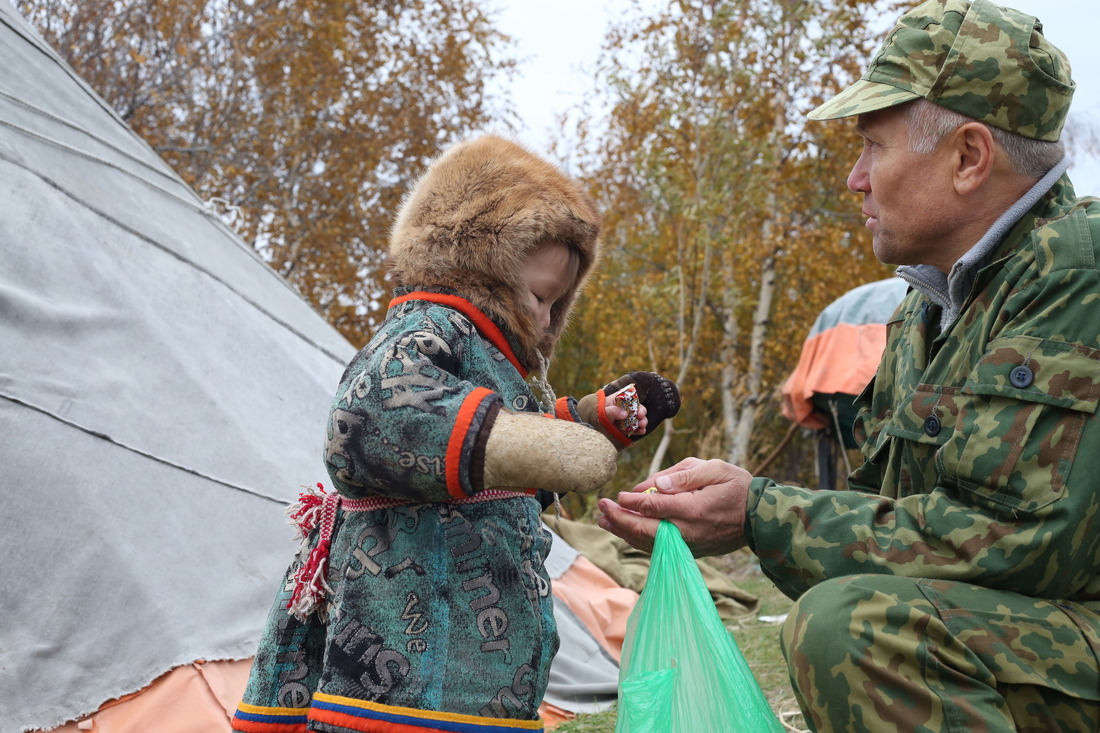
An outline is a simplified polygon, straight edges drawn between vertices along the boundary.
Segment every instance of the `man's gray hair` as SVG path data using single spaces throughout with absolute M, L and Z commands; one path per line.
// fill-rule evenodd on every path
M 931 153 L 945 136 L 965 123 L 975 121 L 970 118 L 927 100 L 921 99 L 903 105 L 902 111 L 909 133 L 909 151 L 916 153 Z M 1033 139 L 986 124 L 998 145 L 1004 150 L 1018 173 L 1036 179 L 1040 178 L 1065 156 L 1064 143 L 1060 140 L 1052 142 Z

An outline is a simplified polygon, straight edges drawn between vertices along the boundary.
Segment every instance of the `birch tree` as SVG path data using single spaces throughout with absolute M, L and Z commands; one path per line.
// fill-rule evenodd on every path
M 873 0 L 850 0 L 834 4 L 788 0 L 672 0 L 653 16 L 640 13 L 609 34 L 600 82 L 609 99 L 606 123 L 585 138 L 593 182 L 607 211 L 607 256 L 587 302 L 583 328 L 605 364 L 644 364 L 677 380 L 685 396 L 685 409 L 665 430 L 650 454 L 650 471 L 688 454 L 723 458 L 742 465 L 767 448 L 768 436 L 759 429 L 761 408 L 775 402 L 778 387 L 794 365 L 805 333 L 819 309 L 848 288 L 889 274 L 874 258 L 858 215 L 860 203 L 843 184 L 855 152 L 850 125 L 807 123 L 805 112 L 856 77 L 877 40 L 868 26 L 876 8 Z

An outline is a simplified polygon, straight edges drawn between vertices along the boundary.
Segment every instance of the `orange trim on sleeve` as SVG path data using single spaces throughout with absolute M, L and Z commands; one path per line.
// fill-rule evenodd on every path
M 445 473 L 448 492 L 452 497 L 460 499 L 468 497 L 461 487 L 460 470 L 463 445 L 478 407 L 485 398 L 493 394 L 492 390 L 482 387 L 476 387 L 467 396 L 459 408 L 448 443 L 445 460 Z
M 555 404 L 555 411 L 554 416 L 559 419 L 564 419 L 573 422 L 573 416 L 569 409 L 568 402 L 569 397 L 562 397 L 557 400 Z
M 632 445 L 632 440 L 621 431 L 618 427 L 606 414 L 606 395 L 603 389 L 599 389 L 596 394 L 597 417 L 601 425 L 607 432 L 612 437 L 624 446 L 628 447 Z
M 471 319 L 479 331 L 487 337 L 519 372 L 522 378 L 527 379 L 528 371 L 521 365 L 500 328 L 487 316 L 467 300 L 459 296 L 447 294 L 422 291 L 415 291 L 391 300 L 389 309 L 411 300 L 422 300 L 447 306 L 459 311 Z

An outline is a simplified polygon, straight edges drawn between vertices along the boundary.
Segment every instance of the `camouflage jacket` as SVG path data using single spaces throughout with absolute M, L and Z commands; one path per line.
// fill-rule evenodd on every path
M 1100 462 L 1100 422 L 1096 413 L 1100 390 L 1100 199 L 1076 199 L 1069 180 L 1063 176 L 1009 231 L 977 274 L 958 316 L 940 330 L 940 307 L 915 290 L 908 293 L 889 324 L 886 348 L 877 375 L 860 396 L 856 430 L 865 462 L 848 477 L 849 491 L 816 491 L 757 478 L 751 484 L 746 534 L 766 573 L 792 598 L 828 577 L 875 573 L 958 580 L 1032 596 L 1100 603 Z

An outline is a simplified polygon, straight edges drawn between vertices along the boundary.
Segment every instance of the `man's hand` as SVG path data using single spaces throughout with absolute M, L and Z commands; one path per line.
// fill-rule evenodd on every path
M 669 520 L 678 527 L 686 543 L 696 557 L 726 554 L 745 546 L 743 532 L 751 474 L 740 467 L 718 460 L 703 461 L 696 458 L 688 458 L 674 466 L 654 474 L 628 492 L 619 493 L 617 503 L 610 499 L 601 499 L 598 505 L 602 515 L 598 520 L 598 525 L 639 549 L 651 552 L 657 528 L 661 519 Z M 641 493 L 653 486 L 658 487 L 658 493 Z

